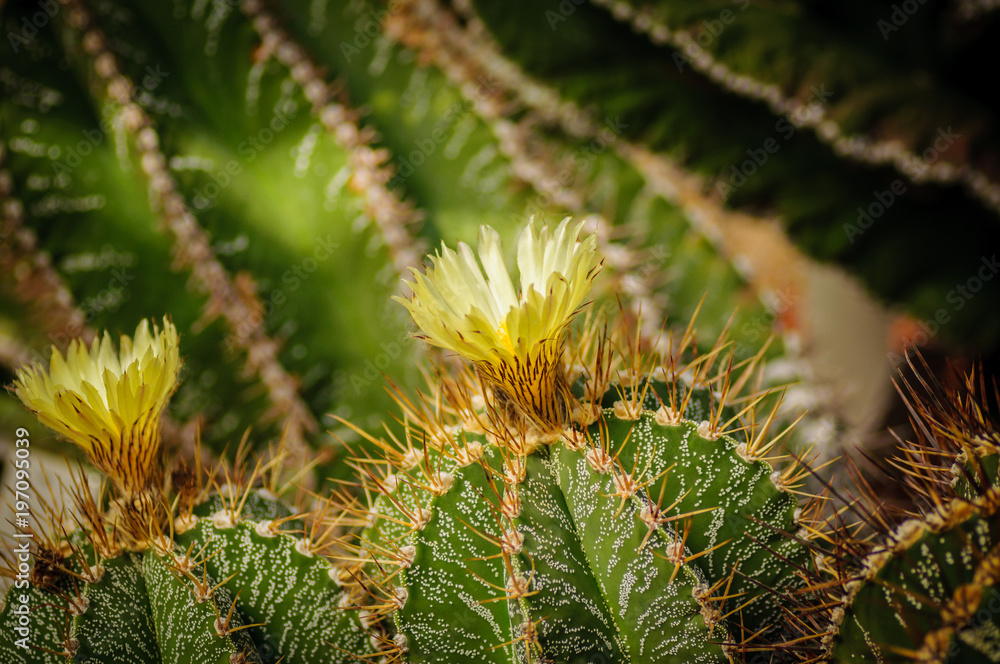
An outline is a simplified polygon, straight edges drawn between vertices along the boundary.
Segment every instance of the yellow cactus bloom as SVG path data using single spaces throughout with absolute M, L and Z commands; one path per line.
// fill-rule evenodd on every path
M 155 323 L 151 334 L 149 322 L 144 320 L 138 325 L 134 339 L 122 334 L 120 350 L 116 353 L 107 331 L 101 339 L 95 339 L 89 349 L 77 339 L 70 343 L 65 357 L 53 346 L 48 370 L 35 366 L 18 370 L 13 388 L 20 400 L 45 424 L 83 449 L 90 461 L 110 478 L 124 495 L 134 495 L 147 489 L 157 464 L 160 444 L 159 420 L 163 410 L 176 387 L 179 369 L 178 334 L 173 324 L 165 318 L 162 333 Z
M 568 387 L 562 362 L 565 328 L 584 300 L 602 263 L 594 235 L 579 239 L 583 223 L 572 226 L 568 217 L 554 231 L 531 223 L 518 238 L 517 263 L 520 274 L 520 289 L 516 291 L 504 262 L 500 237 L 494 229 L 482 225 L 479 236 L 479 264 L 471 249 L 460 241 L 457 252 L 444 246 L 439 254 L 431 257 L 431 265 L 423 275 L 414 270 L 412 299 L 395 298 L 405 305 L 428 342 L 453 351 L 474 362 L 481 377 L 489 384 L 503 412 L 512 411 L 544 430 L 555 430 L 564 425 L 568 414 Z

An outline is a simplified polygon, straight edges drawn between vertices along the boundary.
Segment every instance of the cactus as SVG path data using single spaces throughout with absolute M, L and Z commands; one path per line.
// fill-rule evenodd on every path
M 767 461 L 780 436 L 768 436 L 766 425 L 747 429 L 741 419 L 760 404 L 752 402 L 735 411 L 737 395 L 755 369 L 755 360 L 734 369 L 724 344 L 692 360 L 690 330 L 660 362 L 610 352 L 593 325 L 585 325 L 584 337 L 564 346 L 564 329 L 594 276 L 593 238 L 577 241 L 565 220 L 552 234 L 529 227 L 519 241 L 520 290 L 513 290 L 495 236 L 485 229 L 479 241 L 484 279 L 469 247 L 443 251 L 413 284 L 414 298 L 404 301 L 428 341 L 475 361 L 475 371 L 440 372 L 429 397 L 415 401 L 399 396 L 409 426 L 405 438 L 372 440 L 383 454 L 358 463 L 369 494 L 376 496 L 356 545 L 370 598 L 369 616 L 385 630 L 386 653 L 407 662 L 534 661 L 573 662 L 723 662 L 760 648 L 779 648 L 783 616 L 803 604 L 811 548 L 785 533 L 808 533 L 812 506 L 801 509 L 794 494 L 799 478 L 794 464 L 778 472 Z
M 177 529 L 169 536 L 163 533 L 145 538 L 143 551 L 128 551 L 109 531 L 112 523 L 96 503 L 76 504 L 72 509 L 84 530 L 47 537 L 34 552 L 34 566 L 23 587 L 15 582 L 0 618 L 0 654 L 5 662 L 28 664 L 60 662 L 198 662 L 226 664 L 237 662 L 349 662 L 351 653 L 369 644 L 356 613 L 338 610 L 349 594 L 338 579 L 338 568 L 319 553 L 324 544 L 303 535 L 300 515 L 262 488 L 224 486 L 219 494 L 201 490 L 189 510 L 177 513 Z
M 339 610 L 353 597 L 330 559 L 328 534 L 340 526 L 341 512 L 329 512 L 330 502 L 321 500 L 314 509 L 295 510 L 277 499 L 278 477 L 272 472 L 281 465 L 283 452 L 237 474 L 223 466 L 210 473 L 177 459 L 165 480 L 158 419 L 177 382 L 178 336 L 169 320 L 151 333 L 145 320 L 132 338 L 124 335 L 117 353 L 107 335 L 89 349 L 74 340 L 65 358 L 55 350 L 48 370 L 33 367 L 19 373 L 15 392 L 40 419 L 82 449 L 111 483 L 95 497 L 82 473 L 74 478 L 70 506 L 48 504 L 44 520 L 22 528 L 4 559 L 4 573 L 15 581 L 1 614 L 0 652 L 5 662 L 199 662 L 225 664 L 240 662 L 345 662 L 367 640 L 356 613 Z
M 385 655 L 404 662 L 524 661 L 528 662 L 899 661 L 996 662 L 1000 658 L 997 603 L 998 499 L 996 464 L 1000 443 L 995 417 L 1000 398 L 987 392 L 981 373 L 967 376 L 960 390 L 943 390 L 921 370 L 916 388 L 905 382 L 918 441 L 903 445 L 893 478 L 912 493 L 916 507 L 903 521 L 859 480 L 860 497 L 845 497 L 836 484 L 802 502 L 802 479 L 819 471 L 801 465 L 802 451 L 785 468 L 771 469 L 781 435 L 772 435 L 756 418 L 760 397 L 736 398 L 754 366 L 735 367 L 722 344 L 700 357 L 692 353 L 690 329 L 661 359 L 634 354 L 635 338 L 618 339 L 611 354 L 588 319 L 582 336 L 563 346 L 558 330 L 573 305 L 561 297 L 576 290 L 563 279 L 591 280 L 585 242 L 570 250 L 528 228 L 518 248 L 522 295 L 514 299 L 492 236 L 484 232 L 480 257 L 485 280 L 469 248 L 439 253 L 426 275 L 418 275 L 408 307 L 428 340 L 474 360 L 474 369 L 439 371 L 429 396 L 415 401 L 399 396 L 409 427 L 404 438 L 371 440 L 383 452 L 358 464 L 372 505 L 354 513 L 369 523 L 355 544 L 369 597 L 366 617 L 379 627 Z M 558 405 L 545 385 L 569 384 L 563 407 L 538 408 L 537 394 Z M 566 348 L 565 364 L 537 362 L 536 355 Z M 568 268 L 539 276 L 537 265 L 563 266 L 561 256 L 573 256 Z M 532 288 L 561 306 L 539 307 L 533 301 Z M 844 517 L 853 510 L 865 521 L 855 525 Z M 535 381 L 518 378 L 524 366 Z M 552 236 L 564 238 L 566 221 Z
M 595 240 L 567 219 L 553 229 L 530 224 L 518 239 L 519 287 L 508 275 L 498 234 L 484 226 L 478 259 L 466 245 L 443 249 L 412 282 L 413 296 L 400 298 L 428 341 L 471 361 L 438 365 L 425 396 L 396 391 L 405 430 L 378 438 L 353 425 L 370 450 L 355 460 L 361 493 L 304 494 L 293 508 L 276 497 L 290 488 L 282 476 L 285 449 L 249 465 L 246 439 L 233 462 L 206 472 L 200 464 L 164 456 L 156 420 L 174 389 L 179 372 L 178 336 L 171 322 L 141 325 L 115 349 L 108 337 L 54 352 L 49 366 L 21 369 L 13 389 L 28 408 L 82 451 L 109 481 L 95 494 L 81 476 L 71 489 L 71 505 L 46 505 L 47 527 L 20 531 L 32 539 L 30 566 L 16 544 L 4 554 L 4 574 L 16 581 L 0 613 L 0 653 L 13 662 L 402 662 L 722 662 L 997 661 L 998 454 L 997 395 L 989 393 L 981 373 L 969 375 L 959 389 L 945 389 L 926 379 L 904 384 L 918 438 L 902 447 L 895 465 L 917 508 L 902 522 L 870 490 L 853 499 L 832 483 L 822 495 L 810 495 L 803 450 L 791 450 L 791 462 L 778 467 L 790 428 L 773 432 L 778 407 L 768 393 L 748 391 L 764 353 L 740 362 L 724 340 L 699 354 L 693 325 L 665 341 L 666 354 L 650 356 L 632 331 L 609 336 L 592 313 L 574 321 L 602 264 Z M 843 518 L 848 510 L 865 517 L 860 527 Z
M 909 404 L 917 437 L 902 446 L 892 466 L 901 486 L 910 493 L 917 507 L 898 525 L 887 519 L 874 496 L 862 492 L 860 504 L 871 509 L 865 519 L 874 533 L 864 538 L 841 533 L 837 548 L 827 562 L 829 577 L 836 580 L 825 601 L 831 625 L 822 641 L 826 652 L 836 662 L 906 661 L 994 662 L 1000 658 L 1000 573 L 1000 490 L 997 483 L 996 460 L 1000 444 L 1000 429 L 997 419 L 1000 392 L 989 390 L 980 370 L 957 379 L 952 387 L 943 387 L 930 374 L 926 366 L 910 361 L 918 380 L 900 383 Z

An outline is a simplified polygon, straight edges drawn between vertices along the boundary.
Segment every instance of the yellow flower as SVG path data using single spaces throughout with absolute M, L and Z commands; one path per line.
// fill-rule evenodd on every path
M 43 423 L 82 448 L 92 463 L 107 475 L 125 495 L 133 495 L 148 488 L 158 461 L 160 442 L 159 422 L 161 414 L 176 386 L 179 371 L 178 334 L 172 323 L 165 318 L 162 333 L 154 323 L 152 334 L 147 320 L 140 323 L 133 338 L 121 335 L 120 351 L 116 353 L 108 333 L 94 340 L 89 350 L 78 340 L 71 341 L 65 357 L 53 346 L 48 370 L 33 366 L 19 370 L 13 388 L 18 397 Z
M 479 264 L 468 245 L 460 242 L 457 252 L 443 246 L 424 276 L 414 269 L 413 296 L 410 300 L 395 298 L 407 307 L 428 342 L 453 351 L 471 360 L 492 390 L 503 412 L 518 414 L 542 429 L 551 430 L 564 426 L 568 413 L 568 387 L 562 362 L 565 328 L 584 300 L 601 265 L 595 235 L 580 239 L 581 223 L 571 226 L 567 217 L 554 231 L 531 223 L 519 236 L 517 262 L 520 274 L 520 289 L 516 291 L 504 262 L 501 241 L 496 230 L 483 225 L 479 237 Z

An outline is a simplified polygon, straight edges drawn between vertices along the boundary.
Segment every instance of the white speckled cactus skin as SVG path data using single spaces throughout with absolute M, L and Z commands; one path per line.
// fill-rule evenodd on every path
M 578 423 L 545 440 L 490 424 L 487 412 L 466 411 L 454 423 L 427 413 L 409 413 L 416 424 L 404 444 L 386 444 L 384 457 L 367 466 L 367 484 L 375 496 L 360 546 L 367 557 L 374 598 L 367 617 L 385 631 L 386 655 L 407 662 L 726 662 L 748 648 L 777 640 L 784 612 L 802 602 L 792 594 L 806 584 L 796 571 L 810 564 L 810 547 L 782 533 L 800 531 L 803 521 L 797 498 L 787 490 L 796 483 L 795 470 L 777 471 L 764 459 L 770 440 L 722 427 L 734 412 L 708 384 L 689 389 L 675 374 L 657 372 L 661 380 L 638 380 L 604 390 L 598 404 L 581 403 Z M 443 409 L 461 413 L 460 403 Z
M 67 661 L 94 664 L 162 664 L 186 662 L 210 664 L 297 662 L 304 664 L 350 662 L 352 654 L 371 647 L 355 612 L 338 609 L 352 602 L 338 568 L 325 557 L 320 543 L 302 536 L 302 520 L 266 490 L 250 489 L 228 496 L 228 485 L 222 498 L 216 494 L 176 520 L 173 537 L 155 537 L 144 552 L 106 550 L 107 540 L 92 530 L 74 532 L 59 552 L 51 548 L 42 554 L 47 562 L 43 567 L 38 551 L 31 585 L 24 591 L 13 590 L 1 615 L 0 660 L 14 664 L 61 664 Z M 26 644 L 16 643 L 19 618 L 14 612 L 19 591 L 27 594 L 29 640 Z

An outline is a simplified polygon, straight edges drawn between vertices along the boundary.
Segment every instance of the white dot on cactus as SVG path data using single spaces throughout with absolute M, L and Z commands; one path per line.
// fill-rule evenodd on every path
M 97 74 L 104 79 L 109 79 L 114 76 L 117 71 L 113 57 L 109 52 L 104 52 L 97 57 L 94 63 L 94 67 Z
M 680 565 L 684 563 L 685 556 L 684 545 L 682 541 L 678 540 L 674 540 L 667 543 L 664 547 L 664 557 L 676 565 Z
M 305 87 L 305 94 L 307 99 L 315 105 L 321 105 L 326 99 L 328 94 L 327 85 L 321 80 L 315 79 L 310 81 L 309 81 Z
M 141 156 L 141 166 L 144 172 L 149 176 L 161 172 L 165 169 L 166 165 L 164 156 L 158 152 L 147 152 Z
M 569 449 L 580 450 L 587 442 L 586 433 L 580 430 L 568 428 L 562 432 L 562 439 L 564 443 Z
M 509 486 L 516 486 L 523 482 L 526 476 L 526 470 L 523 458 L 519 456 L 511 456 L 504 465 L 504 482 Z M 498 445 L 502 445 L 502 440 Z
M 415 546 L 411 545 L 405 545 L 399 549 L 398 559 L 401 567 L 408 568 L 412 565 L 415 559 L 417 551 Z
M 363 608 L 359 613 L 359 619 L 361 623 L 366 629 L 370 628 L 380 621 L 381 617 L 379 614 Z
M 416 467 L 420 462 L 423 456 L 415 449 L 410 447 L 403 456 L 401 465 L 403 469 L 411 469 Z
M 214 513 L 210 518 L 214 526 L 219 529 L 228 529 L 233 528 L 236 524 L 233 514 L 229 510 L 223 509 Z
M 261 488 L 257 490 L 257 495 L 263 499 L 270 502 L 278 502 L 279 498 L 275 494 L 269 490 L 265 488 Z
M 749 463 L 756 462 L 757 458 L 751 455 L 749 451 L 749 446 L 744 442 L 737 444 L 735 450 L 737 454 L 745 461 Z
M 914 544 L 919 538 L 923 536 L 926 530 L 924 523 L 918 519 L 910 519 L 900 524 L 891 534 L 892 541 L 896 543 L 898 548 L 908 548 Z
M 290 42 L 286 41 L 279 46 L 278 52 L 278 56 L 287 66 L 292 67 L 304 58 L 301 49 L 296 45 Z
M 134 133 L 140 130 L 146 123 L 146 117 L 141 108 L 136 104 L 127 104 L 123 109 L 121 113 L 122 122 L 128 131 Z
M 640 520 L 651 527 L 658 524 L 659 509 L 656 509 L 650 502 L 645 502 L 640 509 L 639 516 Z
M 328 131 L 334 131 L 339 124 L 345 121 L 346 117 L 345 110 L 341 105 L 335 104 L 327 104 L 320 113 L 320 119 Z
M 515 519 L 520 515 L 522 507 L 518 492 L 514 489 L 508 488 L 501 499 L 500 505 L 501 513 L 509 519 Z
M 628 498 L 634 495 L 638 491 L 638 486 L 630 474 L 620 473 L 616 473 L 613 478 L 613 483 L 615 487 L 616 491 L 615 495 L 621 498 Z

